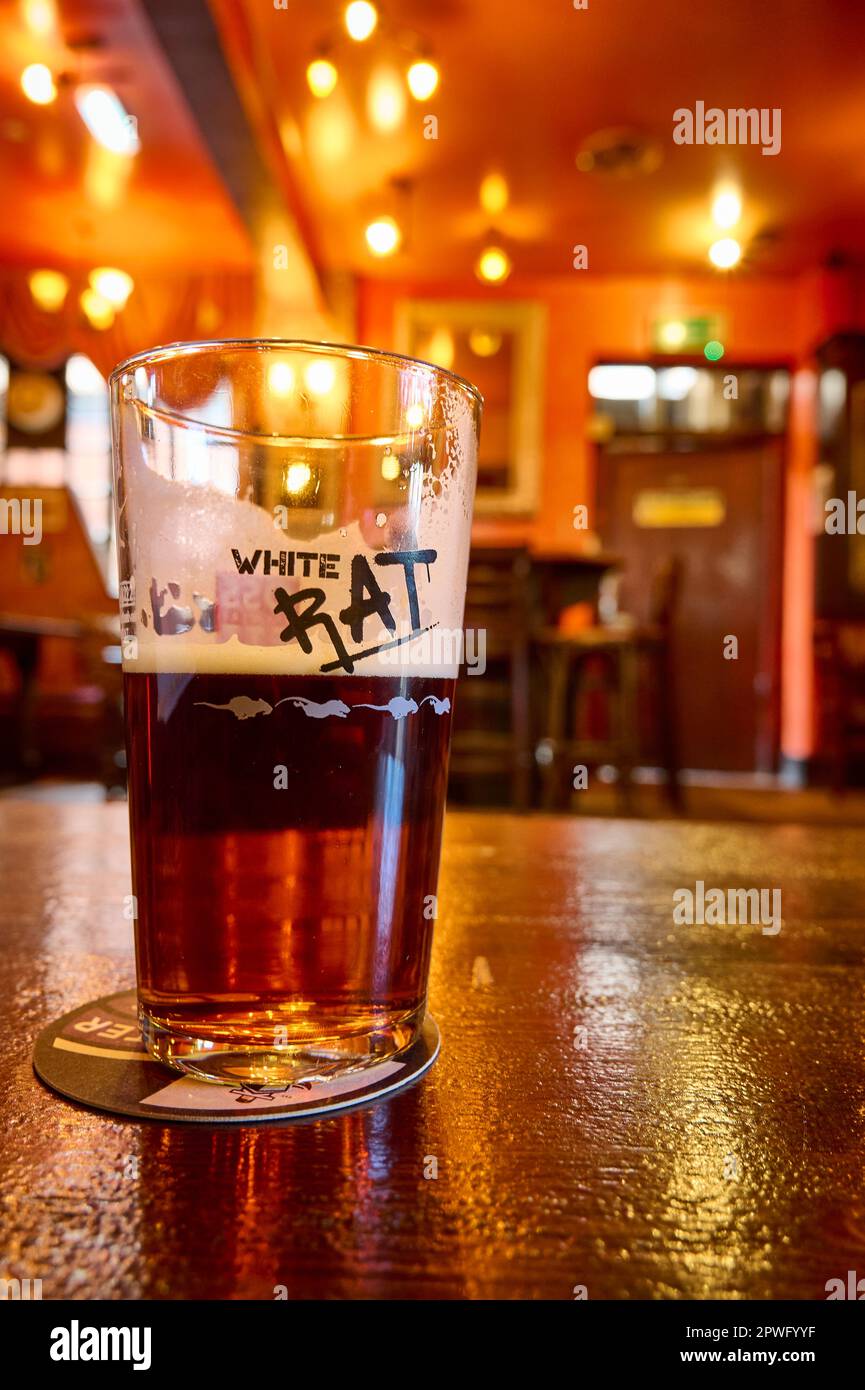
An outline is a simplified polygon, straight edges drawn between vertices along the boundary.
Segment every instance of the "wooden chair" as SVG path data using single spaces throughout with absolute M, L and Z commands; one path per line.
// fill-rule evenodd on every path
M 484 634 L 486 671 L 475 676 L 462 666 L 455 701 L 449 792 L 453 800 L 471 805 L 504 805 L 523 810 L 529 806 L 533 767 L 529 713 L 529 628 L 528 589 L 529 561 L 524 549 L 477 549 L 472 552 L 468 572 L 464 629 Z
M 6 653 L 18 677 L 12 697 L 0 703 L 11 728 L 15 772 L 27 775 L 47 766 L 94 771 L 109 789 L 124 782 L 118 759 L 123 742 L 120 698 L 119 629 L 116 601 L 108 593 L 72 490 L 67 487 L 27 486 L 19 492 L 41 500 L 42 536 L 38 545 L 28 545 L 20 535 L 4 535 L 0 541 L 0 650 Z M 47 691 L 39 686 L 46 648 L 63 657 L 64 682 Z M 0 489 L 0 498 L 18 495 L 9 487 Z

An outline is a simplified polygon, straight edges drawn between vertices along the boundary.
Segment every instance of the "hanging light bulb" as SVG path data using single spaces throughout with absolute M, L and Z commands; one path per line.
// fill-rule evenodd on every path
M 511 259 L 503 248 L 496 246 L 488 246 L 482 251 L 475 268 L 478 278 L 487 283 L 494 284 L 503 283 L 511 273 L 512 267 Z
M 365 0 L 355 0 L 347 6 L 345 13 L 345 23 L 348 34 L 355 41 L 362 42 L 369 38 L 375 30 L 378 20 L 378 14 L 374 5 Z
M 283 361 L 277 361 L 270 364 L 268 372 L 268 388 L 273 395 L 282 398 L 289 396 L 294 388 L 295 382 L 295 374 L 291 365 Z
M 75 103 L 81 117 L 94 139 L 104 148 L 116 154 L 132 155 L 138 152 L 140 145 L 136 119 L 128 113 L 117 94 L 108 86 L 96 84 L 86 84 L 76 88 Z
M 737 190 L 729 185 L 717 189 L 712 202 L 712 219 L 721 230 L 729 230 L 739 222 L 742 212 L 742 203 L 741 198 Z
M 331 94 L 338 82 L 338 72 L 336 66 L 327 58 L 320 57 L 310 62 L 306 71 L 307 82 L 312 95 L 319 99 L 325 98 Z
M 100 267 L 91 272 L 89 279 L 92 288 L 116 309 L 122 309 L 134 288 L 134 282 L 131 276 L 123 270 L 109 267 Z
M 507 206 L 509 199 L 509 189 L 506 179 L 500 172 L 492 171 L 485 176 L 480 184 L 479 197 L 481 206 L 486 213 L 492 217 L 498 216 Z
M 57 28 L 57 16 L 54 0 L 23 0 L 24 19 L 27 26 L 33 34 L 45 38 Z
M 309 465 L 303 462 L 297 462 L 289 465 L 284 472 L 284 483 L 286 491 L 291 495 L 296 495 L 304 491 L 312 481 L 312 471 Z
M 331 362 L 323 359 L 312 362 L 306 369 L 304 375 L 305 383 L 309 391 L 316 395 L 326 395 L 333 389 L 336 379 L 336 372 Z
M 52 72 L 45 64 L 35 63 L 26 67 L 21 74 L 20 83 L 23 92 L 32 103 L 39 105 L 50 105 L 57 97 L 57 88 Z
M 44 312 L 57 312 L 65 301 L 69 286 L 68 278 L 60 272 L 52 269 L 39 269 L 31 273 L 28 278 L 28 286 L 35 302 Z
M 401 243 L 402 238 L 399 226 L 391 216 L 382 216 L 371 222 L 366 229 L 365 236 L 368 247 L 372 254 L 379 257 L 385 257 L 394 253 Z
M 412 63 L 406 73 L 407 83 L 411 94 L 417 101 L 424 101 L 433 95 L 439 84 L 439 71 L 437 66 L 429 60 L 419 60 Z
M 722 238 L 712 244 L 709 250 L 709 257 L 713 265 L 720 269 L 729 269 L 736 265 L 741 256 L 741 246 L 734 238 Z
M 105 330 L 111 327 L 115 318 L 115 310 L 112 304 L 94 289 L 90 287 L 84 290 L 80 297 L 80 304 L 91 326 L 98 330 Z
M 398 71 L 388 66 L 379 66 L 372 74 L 368 84 L 366 105 L 370 122 L 378 130 L 386 134 L 396 130 L 404 120 L 406 104 L 405 90 Z

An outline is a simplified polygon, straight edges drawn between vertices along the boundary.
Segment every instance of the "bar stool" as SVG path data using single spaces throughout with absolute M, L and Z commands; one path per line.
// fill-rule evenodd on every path
M 681 809 L 675 718 L 672 626 L 680 576 L 678 562 L 668 561 L 656 574 L 652 587 L 650 622 L 642 626 L 595 626 L 572 634 L 545 627 L 533 636 L 533 650 L 537 659 L 540 723 L 535 756 L 541 770 L 541 805 L 548 810 L 568 810 L 573 795 L 573 767 L 611 765 L 618 770 L 618 786 L 625 810 L 632 810 L 632 772 L 640 761 L 645 741 L 641 718 L 648 706 L 651 712 L 649 732 L 665 771 L 668 798 L 675 809 Z M 604 734 L 597 733 L 597 714 L 604 712 Z

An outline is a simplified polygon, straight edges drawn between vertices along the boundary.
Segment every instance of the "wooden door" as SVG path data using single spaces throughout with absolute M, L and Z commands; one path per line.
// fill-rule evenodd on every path
M 683 768 L 770 771 L 777 767 L 780 681 L 780 610 L 782 543 L 782 458 L 780 441 L 769 441 L 680 453 L 620 453 L 603 451 L 599 458 L 600 529 L 605 547 L 624 558 L 621 607 L 646 621 L 653 574 L 663 560 L 675 555 L 681 564 L 681 583 L 673 640 L 680 761 Z M 737 638 L 738 657 L 728 660 L 723 653 L 730 637 Z

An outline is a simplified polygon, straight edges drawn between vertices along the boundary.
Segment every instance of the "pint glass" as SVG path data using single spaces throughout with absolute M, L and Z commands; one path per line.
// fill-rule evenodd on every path
M 152 1056 L 182 1071 L 231 1084 L 325 1080 L 384 1060 L 410 1047 L 422 1027 L 433 928 L 455 675 L 459 665 L 481 398 L 470 384 L 431 365 L 373 350 L 270 340 L 179 344 L 141 354 L 115 369 L 111 386 L 138 993 L 142 1030 Z

